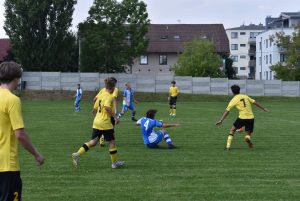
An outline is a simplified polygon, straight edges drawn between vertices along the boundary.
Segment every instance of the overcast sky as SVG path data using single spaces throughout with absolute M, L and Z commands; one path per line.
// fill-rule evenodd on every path
M 256 23 L 254 24 L 264 23 L 265 17 L 269 15 L 276 17 L 282 12 L 295 12 L 300 11 L 300 0 L 224 0 L 144 0 L 148 6 L 149 17 L 152 23 L 166 23 L 173 24 L 182 23 L 186 24 L 190 23 L 197 24 L 201 24 L 220 23 L 224 24 L 225 28 L 230 28 L 237 27 L 243 24 Z M 88 15 L 88 11 L 94 0 L 79 0 L 75 8 L 73 23 L 73 30 L 76 30 L 77 23 L 84 21 Z M 0 0 L 0 38 L 3 38 L 7 37 L 3 29 L 4 19 L 4 0 Z

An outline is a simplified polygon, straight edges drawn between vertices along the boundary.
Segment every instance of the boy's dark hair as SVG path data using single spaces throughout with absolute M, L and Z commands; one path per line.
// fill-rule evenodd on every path
M 117 79 L 115 77 L 111 77 L 112 80 L 116 83 L 117 83 Z
M 155 117 L 156 112 L 157 114 L 157 110 L 153 109 L 151 109 L 146 112 L 146 117 L 152 119 L 156 118 Z
M 17 78 L 21 78 L 22 74 L 22 70 L 19 64 L 18 64 L 14 62 L 4 62 L 0 64 L 0 83 L 9 83 L 15 79 Z
M 231 87 L 232 93 L 235 95 L 240 94 L 240 87 L 238 85 L 234 85 L 232 86 Z
M 176 84 L 176 82 L 174 81 L 172 81 L 171 84 Z
M 110 77 L 106 78 L 104 82 L 105 82 L 105 88 L 110 90 L 114 89 L 116 84 L 114 80 Z

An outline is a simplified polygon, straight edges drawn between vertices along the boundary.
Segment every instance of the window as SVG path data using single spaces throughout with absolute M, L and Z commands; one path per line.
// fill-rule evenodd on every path
M 268 40 L 270 41 L 269 47 L 270 46 L 271 48 L 273 40 L 272 39 Z
M 256 38 L 256 36 L 257 36 L 261 33 L 257 32 L 250 32 L 250 38 Z
M 246 44 L 240 44 L 240 47 L 246 47 Z
M 286 60 L 286 55 L 284 54 L 280 54 L 280 62 L 285 62 Z
M 238 44 L 231 44 L 231 50 L 238 50 Z
M 237 39 L 238 37 L 238 32 L 231 32 L 231 39 Z
M 264 44 L 266 44 L 266 48 L 268 48 L 268 39 L 266 39 L 266 43 Z
M 266 71 L 266 80 L 268 80 L 268 71 Z
M 259 42 L 259 49 L 262 50 L 262 42 Z
M 140 56 L 140 65 L 148 65 L 148 56 L 147 55 L 144 55 Z
M 270 80 L 274 79 L 273 78 L 272 75 L 273 77 L 272 72 L 273 71 L 270 71 Z
M 160 55 L 159 58 L 159 65 L 167 65 L 167 55 Z
M 232 55 L 231 57 L 233 61 L 234 62 L 238 62 L 238 56 L 236 55 Z
M 236 74 L 238 74 L 238 67 L 233 67 Z
M 266 64 L 268 64 L 268 55 L 266 55 Z
M 262 65 L 262 57 L 259 57 L 259 65 Z
M 246 32 L 240 32 L 240 35 L 246 35 Z
M 270 64 L 272 64 L 272 55 L 271 53 L 269 57 L 270 59 Z
M 241 54 L 240 59 L 246 59 L 246 55 L 242 55 Z
M 246 67 L 240 67 L 240 70 L 246 70 Z

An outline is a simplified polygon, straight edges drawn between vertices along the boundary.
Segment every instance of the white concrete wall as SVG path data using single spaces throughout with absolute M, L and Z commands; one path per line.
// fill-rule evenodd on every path
M 24 72 L 23 74 L 22 81 L 26 81 L 26 90 L 76 90 L 78 82 L 80 83 L 84 91 L 97 91 L 104 86 L 104 79 L 111 76 L 115 77 L 118 81 L 117 86 L 121 92 L 124 90 L 126 82 L 130 82 L 133 89 L 138 92 L 168 92 L 171 81 L 175 80 L 182 93 L 191 94 L 202 94 L 225 95 L 230 95 L 231 93 L 230 87 L 235 84 L 240 86 L 241 90 L 241 93 L 245 93 L 252 96 L 300 96 L 300 82 L 287 82 L 279 80 L 229 80 L 225 78 L 192 77 L 188 76 L 183 77 L 170 75 L 171 74 L 110 74 L 88 73 L 71 73 L 49 72 Z

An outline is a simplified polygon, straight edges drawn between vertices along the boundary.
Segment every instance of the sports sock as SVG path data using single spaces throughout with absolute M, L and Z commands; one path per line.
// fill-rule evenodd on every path
M 245 138 L 246 143 L 247 142 L 251 142 L 251 138 L 250 135 L 246 135 Z
M 121 118 L 123 114 L 121 113 L 119 113 L 118 116 L 118 118 Z
M 164 139 L 168 145 L 171 145 L 172 143 L 172 141 L 169 135 L 170 134 L 165 134 L 164 137 Z
M 111 158 L 112 163 L 115 163 L 117 160 L 117 148 L 112 148 L 114 149 L 109 149 L 109 151 Z
M 82 145 L 82 148 L 81 146 L 77 152 L 78 153 L 81 155 L 89 150 L 90 147 L 88 143 L 86 143 Z
M 136 112 L 132 112 L 131 118 L 134 119 L 135 117 Z
M 172 113 L 173 115 L 173 108 L 174 107 L 170 106 L 170 111 L 169 109 L 171 115 Z
M 228 150 L 231 146 L 232 141 L 233 137 L 233 134 L 229 134 L 227 139 L 227 143 L 226 147 Z
M 173 114 L 176 115 L 176 107 L 174 107 L 173 110 Z

